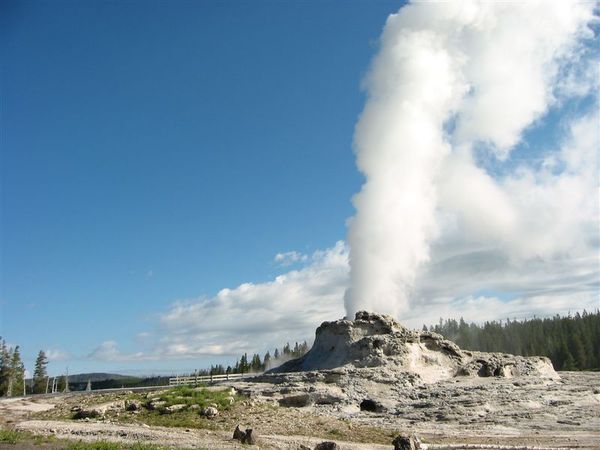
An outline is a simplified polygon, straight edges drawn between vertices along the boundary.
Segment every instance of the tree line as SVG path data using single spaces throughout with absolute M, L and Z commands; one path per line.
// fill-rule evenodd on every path
M 491 321 L 483 324 L 467 323 L 462 318 L 458 321 L 454 319 L 440 320 L 439 324 L 422 327 L 426 331 L 433 331 L 456 343 L 460 347 L 467 350 L 508 353 L 525 356 L 546 356 L 550 358 L 556 370 L 600 370 L 600 311 L 589 313 L 585 311 L 563 317 L 557 315 L 550 318 L 537 318 L 522 320 Z
M 241 373 L 255 373 L 262 372 L 278 365 L 290 359 L 299 358 L 308 352 L 309 348 L 307 342 L 305 341 L 301 343 L 296 342 L 293 347 L 287 342 L 281 349 L 275 348 L 273 355 L 268 350 L 263 357 L 256 353 L 249 357 L 246 352 L 239 358 L 233 366 L 230 365 L 226 367 L 220 364 L 215 365 L 211 365 L 210 369 L 202 369 L 196 372 L 199 376 L 218 375 Z
M 25 379 L 25 367 L 21 357 L 19 344 L 14 347 L 8 346 L 5 340 L 0 337 L 0 396 L 20 396 L 29 393 L 46 393 L 49 379 L 47 373 L 47 368 L 48 360 L 44 352 L 40 351 L 36 360 L 33 376 L 32 383 L 28 386 Z M 66 379 L 62 382 L 67 383 Z

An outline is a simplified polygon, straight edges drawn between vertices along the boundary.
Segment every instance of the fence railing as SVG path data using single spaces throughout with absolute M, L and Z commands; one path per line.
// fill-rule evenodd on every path
M 250 377 L 258 375 L 257 373 L 245 373 L 243 374 L 237 373 L 233 374 L 214 375 L 200 376 L 178 376 L 169 378 L 169 386 L 186 385 L 196 385 L 200 383 L 211 382 L 219 382 L 231 380 L 238 380 L 243 378 Z

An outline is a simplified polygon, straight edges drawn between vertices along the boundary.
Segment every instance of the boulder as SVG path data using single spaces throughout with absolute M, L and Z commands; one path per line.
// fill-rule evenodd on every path
M 280 406 L 289 407 L 302 407 L 309 406 L 312 402 L 311 395 L 307 393 L 298 394 L 287 396 L 279 400 Z
M 128 411 L 136 411 L 140 410 L 142 405 L 140 401 L 136 400 L 125 400 L 125 410 Z
M 83 419 L 98 418 L 102 416 L 101 412 L 95 409 L 86 409 L 80 408 L 74 412 L 73 419 L 79 420 Z
M 158 410 L 164 408 L 166 405 L 166 401 L 156 400 L 154 400 L 147 403 L 147 408 L 150 410 Z
M 219 414 L 218 409 L 212 406 L 210 406 L 203 409 L 202 408 L 201 415 L 206 417 L 209 418 L 213 418 L 217 416 Z
M 242 444 L 252 445 L 256 445 L 258 441 L 258 434 L 252 429 L 246 429 L 244 434 L 241 440 Z
M 364 399 L 360 404 L 360 411 L 374 412 L 381 413 L 379 412 L 384 412 L 386 408 L 378 401 L 370 399 Z
M 421 444 L 420 439 L 416 435 L 400 434 L 394 439 L 392 443 L 394 446 L 394 450 L 418 450 L 421 448 Z
M 318 444 L 314 447 L 314 450 L 340 450 L 340 446 L 336 443 L 331 441 L 325 441 Z
M 245 432 L 241 430 L 240 425 L 238 424 L 235 429 L 233 433 L 233 439 L 235 439 L 241 441 L 245 435 Z
M 185 404 L 176 404 L 166 407 L 164 410 L 164 412 L 169 414 L 172 413 L 183 410 L 187 408 L 187 405 Z

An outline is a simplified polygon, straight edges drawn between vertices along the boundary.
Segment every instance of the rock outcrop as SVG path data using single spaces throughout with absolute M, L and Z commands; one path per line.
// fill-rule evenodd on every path
M 354 320 L 340 320 L 322 323 L 317 329 L 314 344 L 310 351 L 303 357 L 289 361 L 278 367 L 271 370 L 271 374 L 282 373 L 327 370 L 343 367 L 352 368 L 385 368 L 387 372 L 404 372 L 418 375 L 423 382 L 430 383 L 458 376 L 501 377 L 526 376 L 530 375 L 545 378 L 559 378 L 547 357 L 524 357 L 498 353 L 473 352 L 462 350 L 454 343 L 433 332 L 409 330 L 389 316 L 361 311 L 357 313 Z

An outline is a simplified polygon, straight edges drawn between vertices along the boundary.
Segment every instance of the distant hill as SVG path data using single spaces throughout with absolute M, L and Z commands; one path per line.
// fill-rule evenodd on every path
M 87 389 L 88 380 L 91 381 L 91 386 L 92 390 L 113 388 L 132 387 L 157 386 L 168 385 L 168 377 L 162 376 L 138 377 L 118 374 L 93 372 L 95 373 L 85 373 L 69 375 L 69 389 L 72 391 L 81 391 Z M 58 389 L 61 391 L 65 388 L 60 375 L 56 377 L 59 381 Z M 26 382 L 28 386 L 31 386 L 32 380 L 27 378 Z M 53 377 L 49 377 L 51 381 Z
M 139 380 L 139 377 L 130 376 L 118 374 L 106 373 L 83 373 L 79 374 L 69 375 L 69 383 L 86 383 L 90 379 L 92 383 L 100 381 L 111 380 L 128 381 Z

